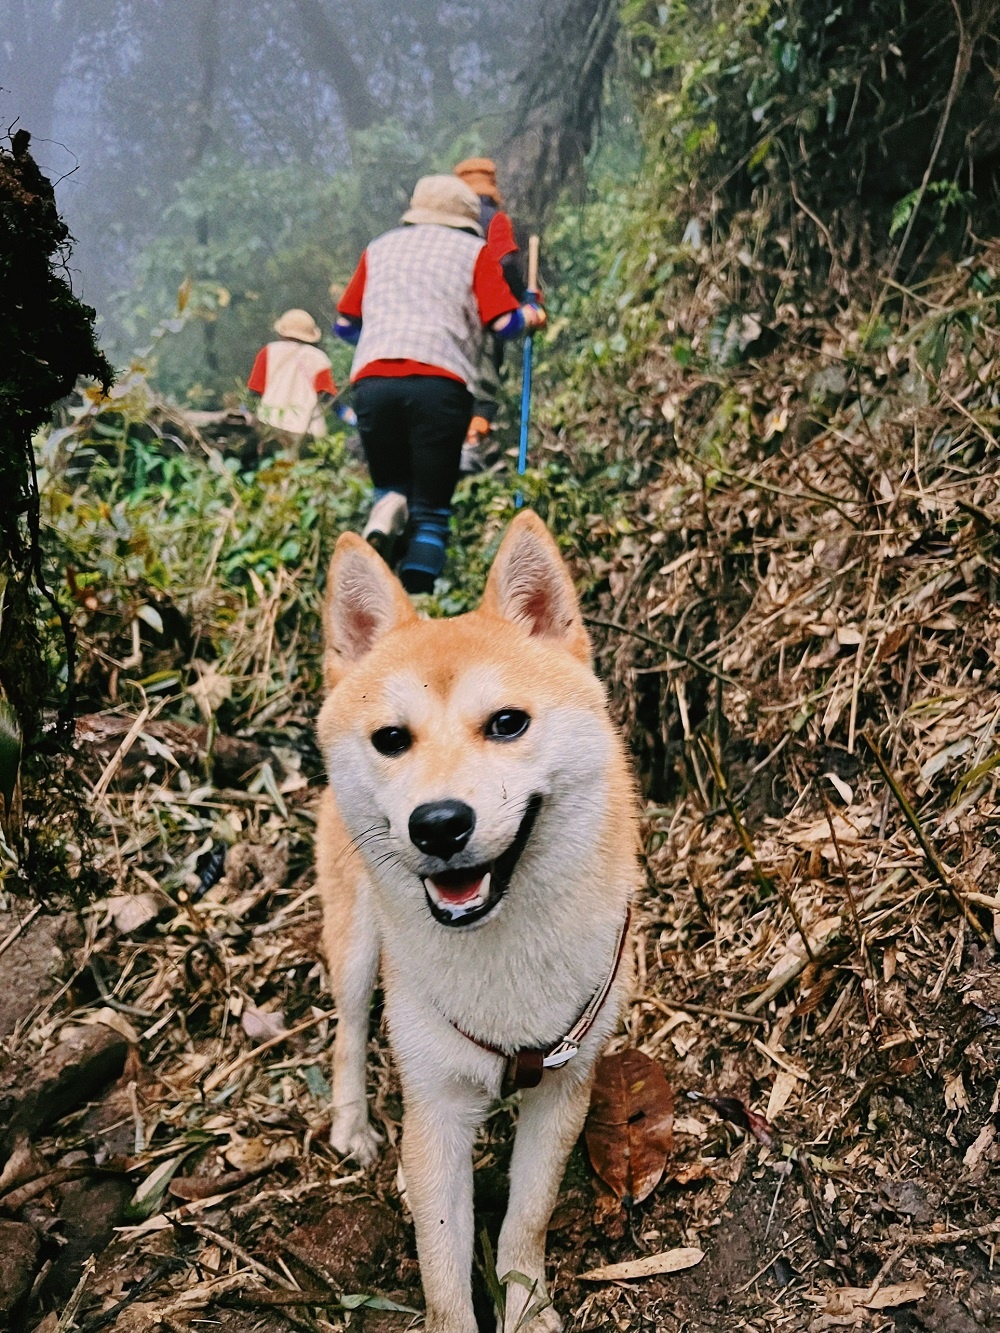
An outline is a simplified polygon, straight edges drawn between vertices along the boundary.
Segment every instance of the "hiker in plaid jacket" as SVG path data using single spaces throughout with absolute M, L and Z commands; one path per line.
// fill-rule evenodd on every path
M 370 243 L 338 305 L 337 333 L 357 345 L 351 375 L 360 435 L 376 494 L 364 536 L 389 560 L 403 535 L 407 535 L 398 574 L 409 592 L 430 592 L 444 567 L 453 491 L 458 478 L 461 449 L 472 417 L 473 397 L 486 330 L 508 339 L 528 328 L 544 327 L 544 311 L 519 304 L 483 239 L 478 196 L 455 176 L 431 176 L 419 181 L 401 225 Z

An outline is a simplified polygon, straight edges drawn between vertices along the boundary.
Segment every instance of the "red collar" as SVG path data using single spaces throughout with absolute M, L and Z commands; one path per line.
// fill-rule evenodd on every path
M 477 1038 L 452 1021 L 452 1026 L 475 1045 L 492 1054 L 505 1058 L 507 1062 L 502 1089 L 503 1096 L 517 1090 L 538 1086 L 545 1070 L 561 1067 L 576 1055 L 580 1045 L 593 1026 L 617 976 L 624 952 L 631 919 L 631 909 L 629 905 L 619 931 L 612 967 L 601 986 L 597 989 L 576 1021 L 565 1035 L 549 1048 L 523 1048 L 510 1052 Z

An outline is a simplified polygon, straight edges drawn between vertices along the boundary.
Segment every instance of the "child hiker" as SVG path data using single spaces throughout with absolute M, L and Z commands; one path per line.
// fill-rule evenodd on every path
M 267 344 L 257 354 L 247 387 L 261 396 L 255 414 L 258 421 L 276 436 L 281 445 L 295 449 L 304 436 L 322 437 L 327 430 L 321 399 L 324 395 L 333 398 L 337 393 L 329 357 L 315 345 L 321 338 L 321 331 L 307 311 L 295 308 L 284 312 L 273 326 L 280 339 Z
M 541 308 L 519 304 L 482 237 L 479 197 L 453 174 L 421 178 L 400 226 L 371 241 L 338 305 L 337 334 L 357 344 L 351 374 L 359 431 L 375 490 L 375 501 L 363 536 L 388 559 L 409 525 L 409 538 L 399 565 L 399 577 L 409 592 L 430 592 L 444 567 L 453 492 L 458 479 L 460 455 L 472 415 L 473 400 L 485 330 L 507 339 L 526 330 L 545 327 L 546 317 Z

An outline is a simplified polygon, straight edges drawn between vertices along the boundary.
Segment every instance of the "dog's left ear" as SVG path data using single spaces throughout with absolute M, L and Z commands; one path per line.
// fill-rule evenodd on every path
M 590 661 L 591 645 L 582 621 L 576 592 L 558 548 L 541 519 L 533 511 L 524 510 L 514 519 L 504 537 L 488 578 L 481 608 L 487 614 L 495 615 L 522 626 L 530 635 L 552 641 L 585 663 Z
M 355 533 L 344 533 L 338 540 L 329 570 L 324 608 L 324 629 L 325 639 L 324 678 L 327 689 L 332 689 L 346 671 L 369 652 L 384 634 L 418 617 L 402 586 L 379 555 Z

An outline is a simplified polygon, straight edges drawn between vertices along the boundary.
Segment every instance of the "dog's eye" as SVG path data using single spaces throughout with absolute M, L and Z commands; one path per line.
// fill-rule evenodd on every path
M 381 754 L 390 757 L 400 755 L 410 748 L 413 742 L 412 735 L 406 727 L 388 726 L 377 729 L 371 736 L 371 741 L 375 749 Z
M 510 740 L 520 737 L 527 729 L 530 723 L 530 716 L 522 710 L 514 709 L 504 709 L 495 713 L 487 722 L 483 732 L 487 739 Z

